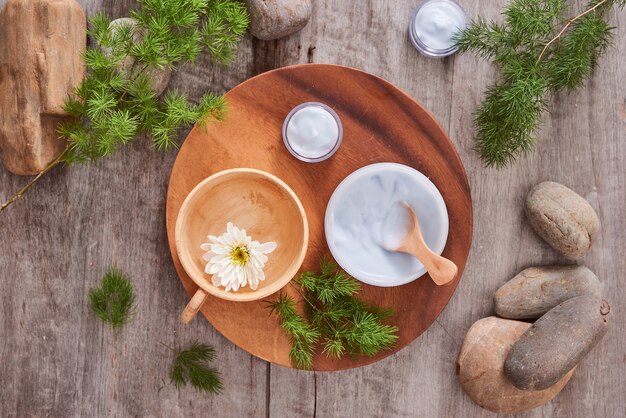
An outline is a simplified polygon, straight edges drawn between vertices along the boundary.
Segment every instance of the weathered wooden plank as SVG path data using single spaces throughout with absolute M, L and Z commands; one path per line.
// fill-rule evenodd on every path
M 266 412 L 266 364 L 234 346 L 223 338 L 204 319 L 187 326 L 179 325 L 178 314 L 188 299 L 174 272 L 166 242 L 164 205 L 169 173 L 176 153 L 158 153 L 144 142 L 95 165 L 58 169 L 0 218 L 0 251 L 4 275 L 0 285 L 2 296 L 2 319 L 0 323 L 2 370 L 0 374 L 0 416 L 176 416 L 211 413 L 223 416 L 263 416 Z M 107 266 L 116 263 L 131 276 L 135 285 L 138 309 L 134 321 L 117 335 L 95 320 L 86 304 L 86 290 L 96 284 Z M 227 384 L 221 396 L 208 396 L 189 388 L 178 391 L 170 385 L 168 375 L 173 355 L 162 343 L 175 347 L 188 344 L 196 339 L 215 345 L 219 354 L 216 364 Z M 247 65 L 251 43 L 249 39 L 243 45 L 241 58 L 229 69 L 221 68 L 209 77 L 194 78 L 196 69 L 186 69 L 173 78 L 172 87 L 187 90 L 195 100 L 205 90 L 225 91 L 249 76 Z M 84 5 L 89 14 L 104 8 L 113 18 L 126 15 L 130 5 L 126 2 L 89 1 Z M 24 179 L 0 170 L 1 193 L 3 198 L 24 183 Z M 211 68 L 208 59 L 197 68 Z M 189 89 L 191 82 L 199 88 Z
M 187 328 L 177 323 L 177 314 L 187 300 L 168 255 L 164 221 L 165 192 L 174 154 L 161 154 L 140 143 L 97 165 L 56 170 L 21 201 L 0 215 L 0 264 L 4 269 L 0 285 L 0 356 L 3 366 L 0 375 L 0 416 L 181 416 L 185 415 L 250 416 L 492 416 L 472 403 L 456 382 L 454 368 L 461 339 L 471 323 L 493 312 L 492 296 L 497 287 L 526 266 L 560 260 L 530 229 L 520 206 L 525 193 L 537 182 L 548 179 L 562 182 L 587 198 L 598 211 L 604 228 L 585 262 L 605 282 L 605 291 L 619 319 L 626 299 L 622 278 L 625 269 L 626 207 L 626 93 L 622 87 L 626 74 L 626 20 L 623 12 L 613 14 L 617 42 L 585 89 L 558 97 L 551 116 L 546 117 L 537 152 L 507 170 L 484 169 L 473 150 L 471 114 L 494 75 L 493 67 L 467 54 L 438 62 L 421 57 L 409 45 L 405 31 L 413 1 L 360 1 L 316 0 L 311 23 L 300 33 L 280 41 L 261 42 L 245 39 L 231 67 L 214 66 L 207 58 L 174 74 L 170 87 L 187 91 L 196 99 L 205 88 L 223 92 L 253 75 L 283 65 L 306 62 L 328 62 L 354 66 L 386 78 L 426 105 L 448 130 L 465 163 L 473 193 L 475 217 L 474 241 L 465 275 L 446 310 L 423 336 L 394 356 L 366 368 L 337 373 L 309 373 L 267 365 L 229 343 L 200 318 Z M 568 387 L 551 404 L 520 416 L 623 416 L 626 412 L 626 325 L 617 319 L 603 341 L 580 365 Z M 174 347 L 197 338 L 217 345 L 218 365 L 226 384 L 226 393 L 213 398 L 188 389 L 178 392 L 166 383 L 171 354 L 159 341 Z M 130 274 L 137 288 L 138 310 L 133 323 L 117 336 L 94 320 L 85 303 L 86 293 L 110 263 L 116 263 Z M 125 16 L 133 1 L 83 0 L 88 15 L 102 9 L 116 17 Z M 505 0 L 463 3 L 469 14 L 496 17 Z M 0 199 L 19 188 L 25 180 L 0 169 Z
M 557 104 L 559 116 L 547 117 L 541 143 L 534 156 L 503 172 L 483 168 L 478 156 L 472 150 L 471 110 L 478 104 L 484 88 L 494 80 L 494 72 L 490 65 L 470 56 L 458 56 L 454 60 L 452 92 L 431 82 L 447 78 L 446 71 L 431 73 L 426 80 L 406 75 L 425 73 L 405 64 L 395 72 L 392 61 L 358 63 L 369 71 L 382 74 L 428 105 L 444 124 L 449 120 L 451 136 L 459 148 L 471 180 L 475 210 L 475 239 L 468 268 L 456 294 L 438 322 L 446 331 L 432 341 L 427 338 L 436 331 L 434 326 L 421 338 L 392 358 L 368 367 L 369 374 L 353 371 L 329 376 L 317 374 L 317 410 L 321 416 L 487 416 L 492 415 L 474 405 L 455 382 L 454 365 L 458 345 L 472 322 L 493 312 L 492 294 L 498 286 L 524 267 L 557 261 L 558 257 L 530 229 L 522 212 L 523 197 L 532 185 L 547 178 L 571 185 L 598 207 L 605 223 L 617 223 L 615 231 L 624 231 L 623 218 L 614 207 L 624 205 L 623 168 L 620 157 L 624 149 L 616 149 L 624 140 L 623 121 L 615 121 L 616 110 L 623 99 L 610 91 L 619 83 L 611 78 L 603 81 L 602 97 L 610 96 L 614 106 L 595 106 L 593 113 L 614 115 L 603 119 L 605 125 L 594 127 L 608 137 L 602 145 L 588 130 L 586 121 L 580 119 L 581 107 L 589 114 L 590 104 L 573 102 L 566 106 L 562 97 Z M 566 416 L 620 415 L 626 409 L 616 392 L 623 389 L 623 379 L 617 376 L 623 369 L 623 325 L 615 323 L 612 343 L 608 337 L 582 365 L 572 383 L 556 401 L 523 416 L 561 415 Z M 609 269 L 623 272 L 623 232 L 614 232 L 614 242 L 622 242 L 622 246 L 599 241 L 585 263 L 603 276 L 600 259 L 621 260 Z M 592 145 L 614 156 L 612 169 L 596 174 L 590 160 Z M 482 15 L 497 17 L 499 8 L 491 2 L 464 4 L 471 16 Z M 613 210 L 602 211 L 593 190 L 598 176 L 610 185 L 604 199 L 613 203 Z M 608 55 L 602 63 L 602 72 L 623 78 L 624 70 Z M 608 284 L 607 293 L 618 310 L 622 299 L 615 284 Z M 428 352 L 428 343 L 441 347 L 447 362 Z M 404 40 L 398 34 L 393 41 L 383 40 L 381 44 L 387 46 L 401 44 Z M 443 101 L 451 106 L 450 114 L 438 112 L 437 108 Z M 624 29 L 620 28 L 618 50 L 623 47 Z M 595 402 L 581 402 L 576 399 L 590 399 L 589 393 L 596 393 Z M 416 60 L 435 65 L 439 63 L 416 56 Z M 339 39 L 336 48 L 351 51 Z M 611 397 L 598 396 L 610 386 Z M 396 358 L 405 355 L 411 358 L 395 363 Z M 323 54 L 318 42 L 317 55 Z M 438 103 L 428 102 L 433 96 Z M 440 100 L 449 96 L 451 101 Z M 345 62 L 351 59 L 341 56 Z

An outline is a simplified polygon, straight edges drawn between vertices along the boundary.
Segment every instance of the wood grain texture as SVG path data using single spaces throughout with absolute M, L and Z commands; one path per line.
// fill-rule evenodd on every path
M 82 8 L 75 0 L 9 0 L 0 12 L 0 91 L 6 92 L 0 96 L 0 107 L 2 114 L 0 121 L 0 148 L 5 168 L 13 173 L 23 175 L 36 175 L 42 171 L 63 152 L 68 143 L 56 134 L 56 125 L 68 120 L 63 105 L 69 91 L 73 91 L 81 82 L 85 72 L 84 55 L 86 43 L 86 18 Z
M 410 231 L 399 245 L 388 248 L 385 246 L 389 250 L 407 253 L 412 255 L 419 260 L 425 267 L 434 283 L 440 286 L 446 285 L 454 280 L 457 276 L 459 272 L 456 264 L 450 260 L 436 253 L 429 248 L 424 239 L 419 221 L 413 209 L 404 201 L 405 209 L 408 211 L 411 224 Z M 390 219 L 388 214 L 387 219 Z
M 167 225 L 174 262 L 185 286 L 190 293 L 196 292 L 176 253 L 173 232 L 182 202 L 199 182 L 221 170 L 243 167 L 257 168 L 275 175 L 287 183 L 303 203 L 309 222 L 309 247 L 301 271 L 318 271 L 320 258 L 329 257 L 324 230 L 324 217 L 327 204 L 334 190 L 345 177 L 356 170 L 372 163 L 395 162 L 414 167 L 430 178 L 442 194 L 448 210 L 450 230 L 443 256 L 454 261 L 462 273 L 468 254 L 472 230 L 472 209 L 467 180 L 459 158 L 445 132 L 427 111 L 404 93 L 382 79 L 347 67 L 308 64 L 272 71 L 250 79 L 227 93 L 230 109 L 229 120 L 206 130 L 195 127 L 181 148 L 172 170 L 167 205 Z M 374 357 L 361 357 L 354 361 L 347 357 L 337 360 L 319 354 L 314 361 L 314 370 L 339 370 L 368 364 L 396 352 L 418 337 L 434 321 L 450 298 L 460 278 L 460 273 L 454 282 L 442 288 L 426 277 L 403 286 L 388 288 L 363 285 L 362 299 L 381 305 L 393 307 L 397 313 L 390 322 L 399 327 L 397 347 Z M 233 303 L 210 296 L 201 311 L 216 329 L 237 345 L 265 360 L 290 367 L 288 355 L 291 347 L 276 317 L 269 318 L 266 302 Z M 324 162 L 312 164 L 294 159 L 283 145 L 281 134 L 283 120 L 292 108 L 301 102 L 324 102 L 338 113 L 344 128 L 343 142 L 336 154 Z M 295 290 L 285 289 L 297 299 L 301 299 Z M 217 213 L 217 217 L 226 217 L 229 213 Z M 210 155 L 204 152 L 210 143 Z
M 174 74 L 169 87 L 184 90 L 197 100 L 204 90 L 226 91 L 255 74 L 282 66 L 312 61 L 354 66 L 389 80 L 426 106 L 447 130 L 467 169 L 474 205 L 474 238 L 464 277 L 443 313 L 421 337 L 394 355 L 363 368 L 333 373 L 297 371 L 263 362 L 232 345 L 205 321 L 196 321 L 188 327 L 178 324 L 178 312 L 187 300 L 170 259 L 165 226 L 165 204 L 168 179 L 175 155 L 155 152 L 143 141 L 93 166 L 58 169 L 0 217 L 0 361 L 0 416 L 16 417 L 31 416 L 126 416 L 314 417 L 494 417 L 471 402 L 457 382 L 454 369 L 462 338 L 472 323 L 493 313 L 493 294 L 497 288 L 527 266 L 563 261 L 533 232 L 523 213 L 523 198 L 533 185 L 545 180 L 560 181 L 590 201 L 603 223 L 597 242 L 582 262 L 597 274 L 615 311 L 615 321 L 603 341 L 586 357 L 563 392 L 549 404 L 518 417 L 620 417 L 626 415 L 626 332 L 625 313 L 626 179 L 626 61 L 626 12 L 612 13 L 610 22 L 617 27 L 615 43 L 583 90 L 556 97 L 551 114 L 546 114 L 537 150 L 526 159 L 502 171 L 484 169 L 473 148 L 471 113 L 496 74 L 492 66 L 468 54 L 438 61 L 424 58 L 411 48 L 405 31 L 415 0 L 315 0 L 312 20 L 299 34 L 277 41 L 263 42 L 246 38 L 230 67 L 215 66 L 206 57 Z M 218 366 L 226 383 L 226 392 L 214 398 L 188 389 L 178 392 L 167 383 L 167 369 L 173 357 L 158 341 L 173 345 L 185 345 L 199 336 L 218 349 Z M 115 336 L 92 316 L 85 303 L 88 288 L 94 286 L 111 262 L 129 272 L 136 286 L 139 308 L 133 324 Z M 137 2 L 120 0 L 81 0 L 88 16 L 103 9 L 114 18 L 125 16 Z M 496 18 L 506 0 L 461 2 L 471 17 Z M 0 199 L 23 186 L 25 179 L 0 170 Z M 571 1 L 582 8 L 584 0 Z

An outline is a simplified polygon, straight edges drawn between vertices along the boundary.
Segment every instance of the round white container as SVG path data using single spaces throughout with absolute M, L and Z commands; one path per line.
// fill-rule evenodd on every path
M 354 172 L 344 179 L 335 190 L 328 203 L 325 215 L 325 233 L 328 245 L 335 260 L 350 275 L 367 284 L 384 287 L 397 286 L 408 283 L 424 275 L 427 271 L 422 264 L 411 255 L 386 250 L 380 245 L 382 225 L 394 203 L 400 201 L 406 201 L 416 213 L 427 245 L 438 254 L 442 253 L 447 241 L 449 222 L 445 203 L 438 189 L 426 176 L 411 167 L 394 163 L 379 163 L 364 167 Z
M 414 47 L 421 53 L 426 56 L 438 58 L 448 56 L 456 52 L 458 48 L 453 44 L 451 38 L 454 33 L 467 27 L 467 17 L 465 12 L 461 6 L 454 0 L 425 0 L 413 11 L 408 30 L 410 39 Z
M 331 157 L 338 149 L 342 142 L 343 128 L 339 117 L 333 109 L 323 103 L 315 102 L 305 102 L 292 109 L 285 119 L 282 130 L 283 142 L 290 153 L 299 160 L 307 162 L 321 162 Z

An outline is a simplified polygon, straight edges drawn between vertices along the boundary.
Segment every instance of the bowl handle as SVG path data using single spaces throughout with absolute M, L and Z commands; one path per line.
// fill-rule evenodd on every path
M 192 298 L 182 312 L 180 316 L 181 323 L 188 324 L 194 319 L 205 300 L 206 300 L 207 294 L 204 290 L 198 289 Z

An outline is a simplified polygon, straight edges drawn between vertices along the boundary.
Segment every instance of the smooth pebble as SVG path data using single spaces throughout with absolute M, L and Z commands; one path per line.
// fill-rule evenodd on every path
M 472 400 L 480 406 L 491 411 L 499 413 L 517 413 L 541 406 L 557 396 L 570 379 L 574 371 L 572 370 L 551 387 L 540 391 L 526 391 L 516 388 L 506 377 L 504 373 L 504 362 L 511 347 L 520 336 L 531 326 L 529 323 L 492 317 L 488 317 L 480 320 L 473 324 L 464 339 L 457 363 L 457 376 L 460 384 Z
M 592 295 L 584 295 L 566 301 L 552 309 L 535 322 L 519 339 L 510 350 L 505 363 L 505 372 L 510 381 L 518 388 L 524 390 L 543 390 L 553 385 L 575 367 L 602 338 L 608 329 L 611 307 L 604 299 Z
M 245 0 L 250 17 L 250 31 L 252 35 L 261 40 L 271 40 L 281 38 L 294 33 L 300 30 L 306 25 L 310 18 L 312 10 L 312 0 Z
M 494 297 L 496 314 L 502 317 L 513 319 L 529 319 L 538 318 L 559 304 L 571 298 L 583 295 L 602 296 L 603 285 L 594 273 L 584 266 L 556 266 L 533 267 L 525 269 L 497 290 Z
M 555 250 L 567 259 L 574 260 L 585 256 L 589 250 L 600 227 L 600 221 L 595 211 L 585 199 L 570 189 L 558 183 L 548 181 L 539 184 L 532 189 L 527 196 L 525 206 L 527 216 L 536 233 L 542 238 Z

